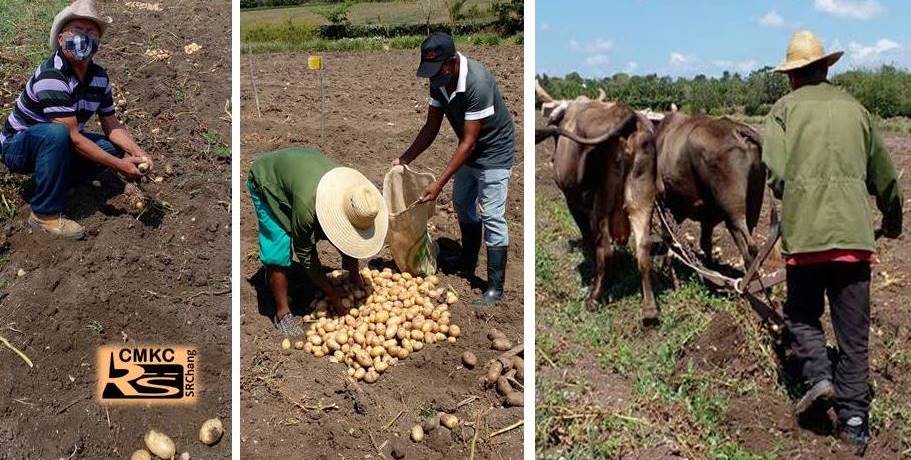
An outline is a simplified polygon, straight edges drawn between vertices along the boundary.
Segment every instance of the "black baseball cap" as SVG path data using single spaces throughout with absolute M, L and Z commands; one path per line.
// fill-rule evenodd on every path
M 456 55 L 455 46 L 451 36 L 444 32 L 433 32 L 430 36 L 421 43 L 421 61 L 417 71 L 417 77 L 428 78 L 432 77 L 438 73 L 444 62 Z

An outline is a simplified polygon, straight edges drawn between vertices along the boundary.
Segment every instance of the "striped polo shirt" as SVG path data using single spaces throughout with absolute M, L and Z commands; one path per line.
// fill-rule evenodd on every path
M 25 89 L 20 95 L 0 134 L 0 146 L 10 139 L 17 133 L 37 124 L 50 122 L 52 118 L 76 117 L 79 125 L 79 129 L 83 130 L 85 124 L 96 112 L 100 116 L 112 115 L 115 111 L 110 82 L 105 70 L 93 62 L 89 64 L 88 70 L 84 80 L 80 81 L 67 61 L 58 50 L 47 60 L 40 65 L 27 83 Z
M 515 130 L 513 118 L 501 95 L 497 84 L 491 73 L 479 62 L 457 52 L 460 62 L 456 90 L 450 95 L 445 88 L 430 88 L 429 106 L 441 108 L 459 139 L 463 136 L 465 121 L 481 121 L 481 127 L 474 151 L 466 164 L 477 169 L 509 169 L 513 166 L 515 146 Z

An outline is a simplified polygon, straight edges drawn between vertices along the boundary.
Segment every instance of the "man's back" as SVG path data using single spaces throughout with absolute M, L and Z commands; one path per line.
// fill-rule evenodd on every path
M 772 188 L 782 199 L 783 251 L 788 254 L 815 252 L 837 249 L 855 249 L 872 251 L 874 247 L 873 217 L 867 194 L 873 193 L 886 207 L 879 206 L 884 213 L 894 212 L 896 205 L 900 213 L 901 199 L 893 167 L 870 114 L 851 96 L 827 82 L 804 86 L 781 98 L 772 109 L 767 119 L 764 136 L 763 157 L 770 170 Z

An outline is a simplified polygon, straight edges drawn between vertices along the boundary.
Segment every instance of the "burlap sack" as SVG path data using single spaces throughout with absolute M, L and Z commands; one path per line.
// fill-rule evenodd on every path
M 436 261 L 438 250 L 436 243 L 431 240 L 427 227 L 428 222 L 435 212 L 435 202 L 415 204 L 427 187 L 436 180 L 431 173 L 418 173 L 405 166 L 398 165 L 393 167 L 385 176 L 383 184 L 383 194 L 389 213 L 390 220 L 387 241 L 395 262 L 401 272 L 407 272 L 417 276 L 426 276 L 436 272 Z

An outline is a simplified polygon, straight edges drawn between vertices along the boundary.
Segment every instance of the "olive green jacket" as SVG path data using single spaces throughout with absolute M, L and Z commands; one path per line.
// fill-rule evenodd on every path
M 319 224 L 316 213 L 316 195 L 317 187 L 324 174 L 339 165 L 316 149 L 291 147 L 260 155 L 250 166 L 250 179 L 280 225 L 291 237 L 293 250 L 301 266 L 311 280 L 319 286 L 327 282 L 318 256 L 317 242 L 325 237 Z
M 786 255 L 838 249 L 874 250 L 873 216 L 868 195 L 875 195 L 877 206 L 884 216 L 884 223 L 901 225 L 903 201 L 894 167 L 870 113 L 850 95 L 827 82 L 804 86 L 780 98 L 772 108 L 765 121 L 762 158 L 769 171 L 769 184 L 776 196 L 782 200 L 782 249 Z

